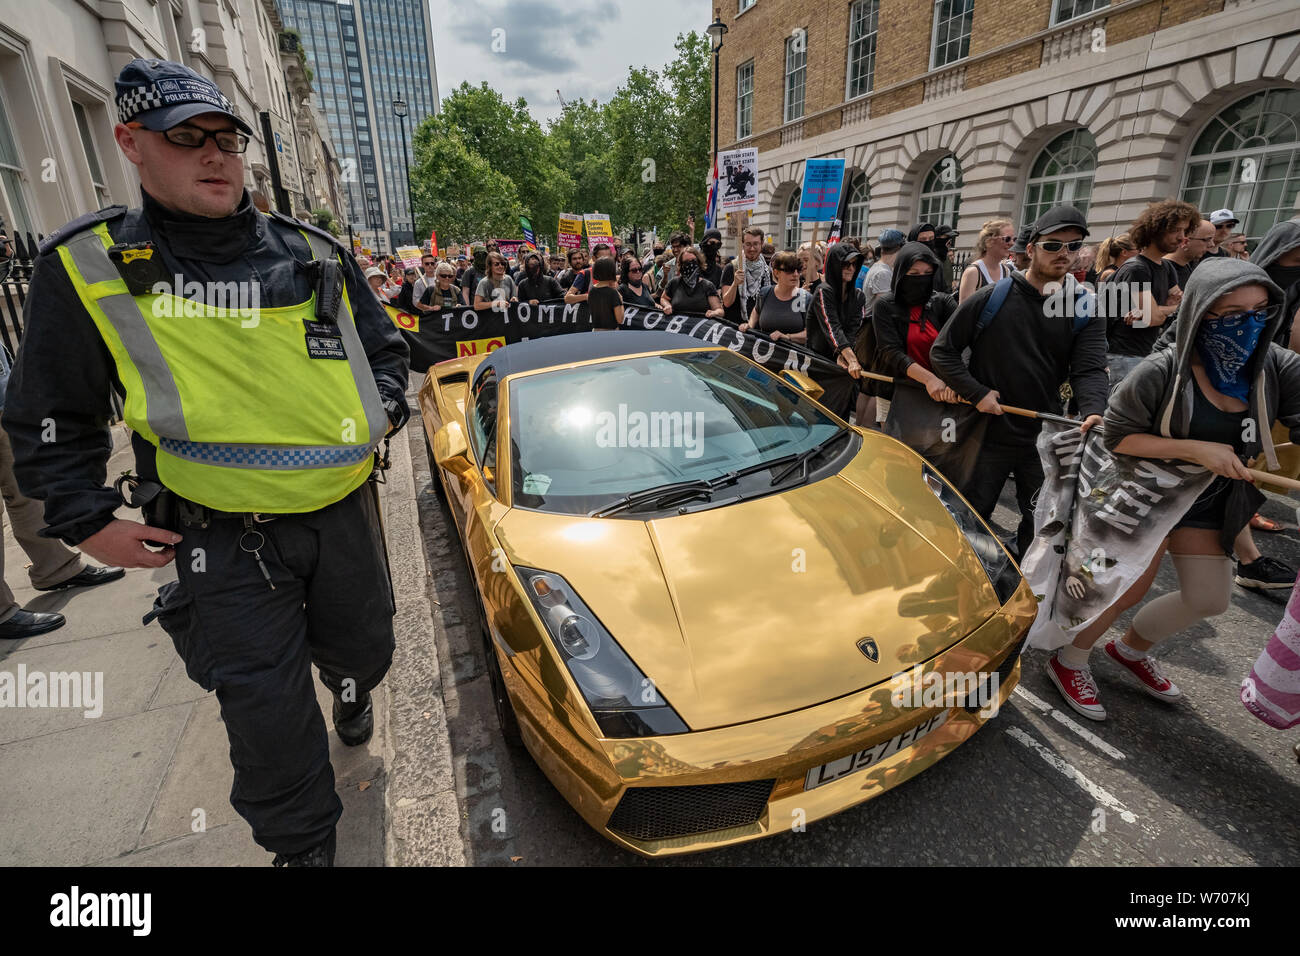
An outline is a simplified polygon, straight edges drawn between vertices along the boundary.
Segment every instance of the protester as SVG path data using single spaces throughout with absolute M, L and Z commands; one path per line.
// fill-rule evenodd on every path
M 1264 236 L 1254 254 L 1253 263 L 1263 269 L 1272 281 L 1282 289 L 1284 296 L 1281 321 L 1275 341 L 1285 348 L 1300 352 L 1300 332 L 1296 321 L 1300 316 L 1300 217 L 1275 224 Z
M 425 312 L 435 312 L 454 309 L 461 304 L 459 295 L 455 285 L 455 270 L 449 263 L 440 263 L 435 270 L 434 284 L 426 288 L 420 300 L 419 310 Z
M 388 304 L 390 300 L 386 290 L 386 278 L 382 269 L 377 266 L 371 266 L 365 270 L 364 275 L 370 287 L 376 296 L 383 303 Z
M 920 223 L 912 227 L 908 234 L 907 238 L 909 242 L 918 241 L 928 245 L 932 244 L 935 236 L 936 228 L 934 224 L 930 223 Z
M 955 290 L 954 279 L 954 267 L 951 258 L 952 248 L 959 234 L 949 225 L 943 224 L 936 227 L 934 239 L 931 244 L 934 252 L 940 263 L 940 268 L 935 277 L 937 286 L 943 293 L 951 293 Z
M 1116 289 L 1102 298 L 1107 319 L 1108 349 L 1107 359 L 1112 389 L 1152 350 L 1161 333 L 1161 328 L 1177 308 L 1182 296 L 1173 265 L 1164 261 L 1162 257 L 1179 249 L 1187 233 L 1198 225 L 1200 218 L 1195 206 L 1179 200 L 1169 199 L 1149 204 L 1128 232 L 1139 253 L 1118 269 L 1111 281 Z
M 1080 289 L 1086 304 L 1064 302 L 1066 291 L 1061 287 L 1074 255 L 1088 234 L 1085 217 L 1074 206 L 1064 205 L 1047 210 L 1033 225 L 1027 249 L 1031 259 L 1028 270 L 976 291 L 963 301 L 937 337 L 931 352 L 932 370 L 960 396 L 994 418 L 989 422 L 973 473 L 960 490 L 982 518 L 990 519 L 1008 475 L 1014 476 L 1021 517 L 1016 539 L 1016 553 L 1022 556 L 1033 534 L 1034 497 L 1045 479 L 1036 444 L 1039 421 L 1003 414 L 1001 403 L 1040 411 L 1061 412 L 1060 385 L 1067 379 L 1084 418 L 1083 432 L 1100 423 L 1107 399 L 1104 326 L 1100 317 L 1078 318 L 1091 315 L 1091 293 Z M 986 306 L 996 305 L 995 293 L 1004 298 L 985 324 L 980 322 Z M 969 348 L 969 366 L 962 355 Z
M 676 270 L 681 251 L 688 246 L 692 240 L 685 232 L 677 231 L 670 234 L 668 256 L 665 262 L 663 271 L 655 277 L 660 288 L 666 287 L 668 283 L 676 274 Z
M 1106 239 L 1099 245 L 1095 265 L 1098 285 L 1108 282 L 1112 279 L 1116 271 L 1126 262 L 1138 253 L 1137 247 L 1126 232 Z
M 1033 225 L 1024 225 L 1017 233 L 1009 252 L 1008 263 L 1013 270 L 1023 273 L 1028 269 L 1031 258 L 1027 248 L 1033 231 Z
M 1174 266 L 1177 287 L 1184 288 L 1195 266 L 1204 258 L 1214 234 L 1214 227 L 1206 220 L 1201 220 L 1187 235 L 1184 242 L 1177 250 L 1164 256 L 1165 261 Z
M 774 278 L 771 268 L 761 255 L 764 236 L 763 230 L 755 225 L 745 229 L 742 235 L 743 265 L 738 271 L 735 264 L 730 264 L 724 269 L 722 277 L 721 296 L 726 311 L 725 318 L 732 323 L 740 324 L 748 319 L 761 292 L 773 284 Z
M 811 292 L 819 285 L 822 279 L 821 271 L 825 262 L 820 248 L 806 243 L 798 251 L 801 270 L 801 287 Z
M 958 294 L 958 301 L 963 300 L 978 289 L 1010 275 L 1014 271 L 1005 261 L 1015 241 L 1016 233 L 1012 222 L 1007 219 L 992 219 L 984 223 L 976 239 L 975 248 L 976 259 L 962 272 Z
M 774 283 L 755 295 L 748 320 L 738 325 L 741 331 L 755 330 L 763 332 L 775 341 L 786 340 L 802 345 L 807 342 L 806 316 L 810 294 L 799 286 L 799 259 L 795 253 L 784 251 L 774 255 L 770 268 Z
M 621 267 L 618 290 L 624 304 L 653 309 L 658 308 L 652 294 L 652 289 L 644 282 L 645 268 L 642 263 L 633 258 L 624 260 Z
M 422 300 L 425 290 L 435 284 L 437 260 L 431 253 L 423 253 L 421 260 L 421 272 L 414 283 L 411 295 L 413 302 L 418 303 Z
M 902 232 L 896 229 L 885 229 L 879 237 L 880 256 L 868 271 L 863 284 L 863 290 L 865 298 L 865 310 L 868 315 L 872 313 L 876 299 L 881 295 L 891 290 L 893 265 L 900 250 L 906 241 Z
M 1244 233 L 1236 232 L 1230 235 L 1223 246 L 1231 257 L 1248 261 L 1250 257 L 1248 250 L 1248 238 Z
M 471 265 L 466 268 L 461 280 L 461 290 L 462 304 L 468 306 L 473 305 L 474 297 L 481 282 L 487 272 L 487 250 L 481 247 L 475 247 L 472 251 Z
M 1215 237 L 1207 256 L 1228 258 L 1232 255 L 1224 246 L 1238 224 L 1238 220 L 1232 210 L 1226 208 L 1213 211 L 1208 219 L 1215 228 Z
M 1085 282 L 1095 288 L 1097 281 L 1097 274 L 1095 266 L 1097 247 L 1093 245 L 1086 245 L 1081 248 L 1075 262 L 1074 274 L 1078 282 Z
M 541 302 L 563 298 L 564 291 L 556 279 L 544 273 L 541 255 L 535 251 L 529 251 L 523 257 L 524 268 L 516 281 L 516 293 L 519 301 L 535 305 Z
M 723 287 L 723 278 L 724 266 L 721 255 L 723 239 L 721 231 L 717 229 L 710 229 L 705 232 L 700 245 L 704 258 L 701 274 L 703 278 L 708 279 L 720 291 Z
M 933 276 L 940 269 L 940 262 L 928 245 L 918 242 L 911 242 L 902 246 L 895 259 L 891 277 L 891 288 L 876 299 L 871 321 L 876 343 L 875 363 L 870 370 L 897 378 L 906 377 L 918 382 L 936 402 L 957 402 L 957 395 L 932 369 L 931 348 L 939 333 L 955 311 L 957 303 L 952 295 L 934 288 Z M 878 382 L 876 410 L 876 421 L 883 423 L 888 415 L 894 386 Z
M 585 250 L 579 248 L 570 250 L 567 254 L 568 268 L 556 277 L 562 288 L 567 291 L 571 286 L 577 274 L 587 267 L 587 258 Z
M 474 302 L 474 309 L 494 308 L 494 303 L 518 301 L 517 288 L 514 281 L 507 273 L 506 258 L 497 251 L 487 252 L 487 275 L 481 280 L 476 288 Z
M 404 270 L 402 282 L 393 303 L 402 311 L 409 313 L 415 311 L 414 299 L 413 297 L 415 285 L 419 274 L 415 268 L 408 268 Z
M 857 379 L 861 376 L 862 369 L 853 347 L 857 332 L 862 322 L 863 296 L 855 287 L 856 274 L 861 267 L 862 254 L 845 243 L 837 243 L 831 249 L 827 259 L 825 276 L 813 290 L 806 317 L 807 345 L 810 350 L 848 370 L 851 379 L 846 379 L 841 375 L 822 378 L 813 376 L 825 390 L 820 402 L 847 422 L 853 409 L 858 391 Z
M 761 255 L 770 267 L 777 250 L 774 243 L 769 240 L 763 243 Z
M 683 245 L 676 258 L 675 269 L 677 274 L 665 286 L 660 296 L 661 309 L 667 314 L 679 313 L 702 314 L 710 318 L 721 318 L 724 313 L 720 297 L 715 286 L 700 275 L 703 253 L 694 245 Z
M 592 280 L 592 269 L 588 267 L 574 276 L 573 282 L 565 293 L 564 299 L 566 303 L 571 304 L 582 302 L 587 300 Z M 614 250 L 608 243 L 598 242 L 592 247 L 593 263 L 603 258 L 614 260 Z
M 1166 549 L 1171 553 L 1180 589 L 1152 600 L 1138 611 L 1122 639 L 1105 644 L 1105 653 L 1134 675 L 1152 697 L 1168 702 L 1183 696 L 1148 654 L 1155 645 L 1201 621 L 1224 612 L 1229 607 L 1233 575 L 1231 556 L 1235 542 L 1264 498 L 1254 484 L 1243 462 L 1262 453 L 1275 466 L 1275 453 L 1269 429 L 1243 429 L 1247 415 L 1268 423 L 1278 418 L 1300 442 L 1300 355 L 1270 347 L 1281 322 L 1282 291 L 1258 265 L 1223 257 L 1204 260 L 1191 275 L 1171 348 L 1162 348 L 1135 369 L 1111 395 L 1102 440 L 1110 453 L 1145 459 L 1167 459 L 1200 464 L 1216 475 L 1157 549 L 1147 570 L 1111 607 L 1048 660 L 1047 673 L 1074 711 L 1097 721 L 1107 716 L 1086 659 L 1093 645 L 1123 612 L 1139 603 L 1150 588 Z
M 593 262 L 592 273 L 593 284 L 587 298 L 593 330 L 616 330 L 624 321 L 624 307 L 616 283 L 616 263 L 612 257 L 602 257 Z

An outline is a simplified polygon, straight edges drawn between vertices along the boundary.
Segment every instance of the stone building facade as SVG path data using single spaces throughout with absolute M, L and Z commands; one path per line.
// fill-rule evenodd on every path
M 1125 229 L 1147 202 L 1170 196 L 1188 198 L 1205 212 L 1226 206 L 1239 213 L 1243 230 L 1256 239 L 1276 221 L 1296 215 L 1300 178 L 1300 2 L 1285 0 L 839 0 L 815 6 L 792 0 L 728 0 L 715 11 L 729 27 L 720 55 L 720 149 L 755 145 L 759 150 L 760 188 L 757 221 L 781 247 L 812 237 L 812 225 L 793 222 L 806 158 L 845 157 L 850 199 L 845 234 L 866 236 L 925 220 L 955 224 L 967 250 L 983 221 L 1003 215 L 1019 225 L 1055 202 L 1071 201 L 1085 208 L 1096 239 Z

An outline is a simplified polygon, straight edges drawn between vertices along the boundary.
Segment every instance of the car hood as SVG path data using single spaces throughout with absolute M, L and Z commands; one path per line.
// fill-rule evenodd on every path
M 945 508 L 921 480 L 921 460 L 903 445 L 881 436 L 867 435 L 857 456 L 836 475 L 755 500 L 653 520 L 562 516 L 512 509 L 497 526 L 497 536 L 512 563 L 562 574 L 693 731 L 714 728 L 787 713 L 861 690 L 937 655 L 987 620 L 999 606 L 986 574 Z M 866 637 L 875 641 L 879 660 L 872 662 L 857 645 Z

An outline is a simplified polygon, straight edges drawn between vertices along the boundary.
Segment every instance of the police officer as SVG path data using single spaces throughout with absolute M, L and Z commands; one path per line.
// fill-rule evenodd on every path
M 251 132 L 213 82 L 175 62 L 136 59 L 123 69 L 116 83 L 116 143 L 139 172 L 144 202 L 140 208 L 110 207 L 72 221 L 41 244 L 26 304 L 26 336 L 8 389 L 3 425 L 11 436 L 19 487 L 44 503 L 47 533 L 112 566 L 157 568 L 176 559 L 178 581 L 163 585 L 152 612 L 172 638 L 192 680 L 218 695 L 235 771 L 231 802 L 278 865 L 333 865 L 339 803 L 324 722 L 313 691 L 312 663 L 335 696 L 332 723 L 344 744 L 361 745 L 372 735 L 370 692 L 386 674 L 394 651 L 392 595 L 371 476 L 378 444 L 406 421 L 407 348 L 350 258 L 329 234 L 292 219 L 258 212 L 245 189 L 242 159 Z M 139 475 L 126 485 L 146 522 L 114 519 L 122 499 L 106 482 L 111 391 L 122 391 Z

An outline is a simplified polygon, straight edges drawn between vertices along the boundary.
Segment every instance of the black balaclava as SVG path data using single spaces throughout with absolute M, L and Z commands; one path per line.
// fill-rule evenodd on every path
M 895 302 L 905 308 L 925 305 L 934 291 L 934 274 L 938 272 L 939 262 L 929 244 L 918 241 L 912 241 L 905 244 L 899 251 L 894 261 L 891 279 L 891 289 Z M 921 276 L 907 276 L 907 271 L 918 261 L 929 263 L 935 269 L 933 274 Z
M 529 254 L 525 259 L 525 272 L 528 278 L 536 280 L 540 278 L 542 271 L 541 258 L 536 254 Z
M 701 242 L 701 248 L 706 260 L 706 268 L 711 269 L 718 259 L 722 245 L 722 233 L 716 229 L 706 231 Z

